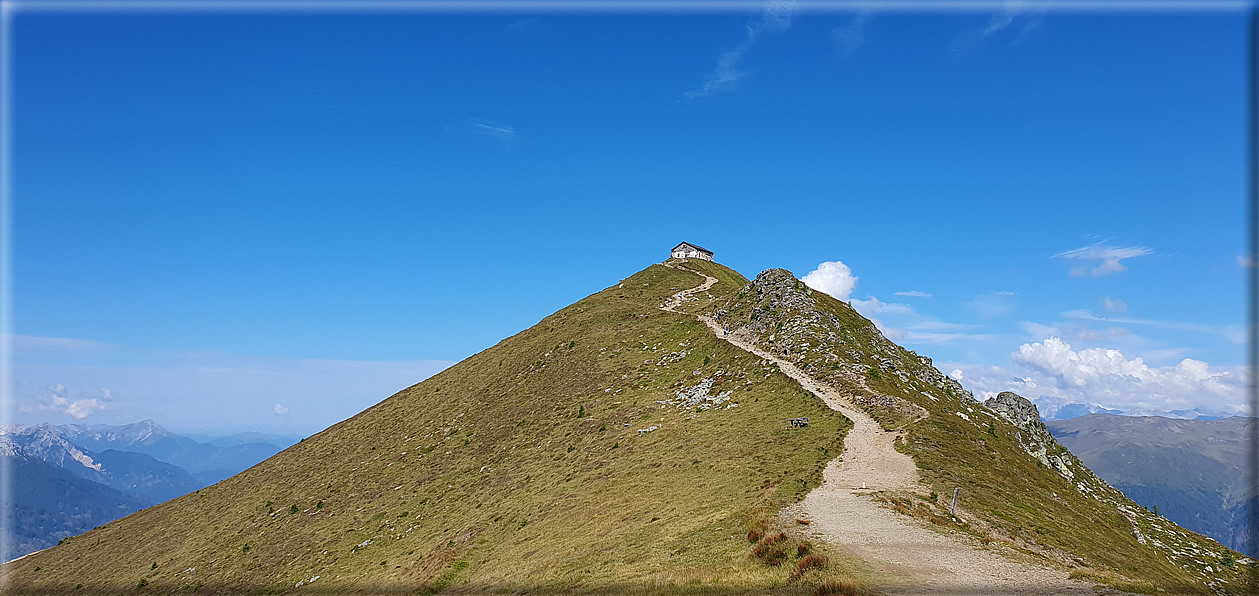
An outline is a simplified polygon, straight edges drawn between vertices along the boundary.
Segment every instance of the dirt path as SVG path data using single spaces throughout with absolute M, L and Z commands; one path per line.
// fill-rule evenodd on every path
M 786 374 L 855 424 L 845 437 L 843 454 L 830 462 L 824 472 L 822 485 L 809 493 L 803 501 L 784 510 L 784 517 L 808 519 L 814 536 L 868 562 L 879 576 L 877 588 L 891 594 L 1096 594 L 1091 584 L 1069 580 L 1066 572 L 1009 558 L 963 535 L 951 536 L 929 529 L 917 521 L 879 506 L 869 495 L 873 490 L 921 491 L 917 469 L 910 457 L 895 450 L 894 444 L 900 433 L 886 431 L 835 388 L 819 383 L 798 368 L 732 334 L 726 334 L 722 326 L 708 317 L 698 316 L 717 336 L 744 350 L 774 363 Z M 693 270 L 707 279 L 698 287 L 676 293 L 662 309 L 673 312 L 694 294 L 708 290 L 718 280 Z

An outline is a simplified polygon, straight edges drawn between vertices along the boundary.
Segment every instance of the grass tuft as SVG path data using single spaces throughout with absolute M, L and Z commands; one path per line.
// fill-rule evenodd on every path
M 795 568 L 788 577 L 787 582 L 790 583 L 795 582 L 808 572 L 812 570 L 821 570 L 827 567 L 829 560 L 824 555 L 807 555 L 798 562 Z
M 828 582 L 817 586 L 813 592 L 813 596 L 858 596 L 859 592 L 857 587 L 849 582 Z

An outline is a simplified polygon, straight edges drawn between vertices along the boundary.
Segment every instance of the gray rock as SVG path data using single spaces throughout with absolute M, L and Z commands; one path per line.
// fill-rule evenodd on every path
M 1012 392 L 1001 392 L 996 396 L 985 401 L 984 406 L 1005 418 L 1016 426 L 1022 428 L 1032 421 L 1040 422 L 1040 417 L 1035 405 L 1028 400 Z

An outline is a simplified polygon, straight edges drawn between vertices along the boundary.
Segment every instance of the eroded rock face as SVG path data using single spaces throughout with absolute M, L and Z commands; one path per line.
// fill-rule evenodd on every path
M 1012 392 L 1001 392 L 996 396 L 985 401 L 984 406 L 997 413 L 1021 429 L 1031 421 L 1040 421 L 1040 417 L 1036 406 L 1026 399 Z
M 983 405 L 1007 420 L 1020 429 L 1016 435 L 1016 439 L 1025 451 L 1044 465 L 1052 468 L 1069 481 L 1073 481 L 1075 475 L 1071 468 L 1074 457 L 1052 437 L 1041 420 L 1036 406 L 1027 399 L 1012 392 L 1001 392 L 996 396 L 985 401 Z

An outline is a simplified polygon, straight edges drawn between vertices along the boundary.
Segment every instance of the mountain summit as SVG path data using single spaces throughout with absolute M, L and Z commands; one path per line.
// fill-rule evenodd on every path
M 1182 593 L 1244 593 L 1243 571 L 1254 562 L 1141 509 L 1027 425 L 1035 423 L 988 409 L 922 357 L 889 341 L 848 305 L 807 287 L 784 269 L 767 270 L 752 281 L 721 265 L 698 259 L 669 259 L 546 317 L 537 324 L 220 483 L 129 516 L 4 566 L 11 588 L 21 593 L 296 593 L 312 590 L 334 593 L 854 593 L 867 590 L 975 589 L 1006 593 L 1091 592 L 1096 582 L 1130 590 Z M 1070 478 L 1034 455 L 1039 447 L 1069 463 Z

